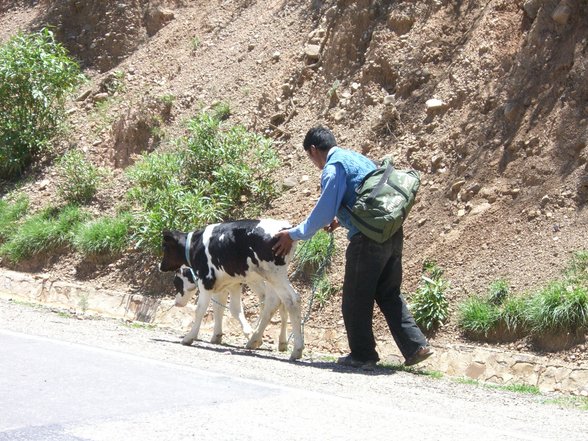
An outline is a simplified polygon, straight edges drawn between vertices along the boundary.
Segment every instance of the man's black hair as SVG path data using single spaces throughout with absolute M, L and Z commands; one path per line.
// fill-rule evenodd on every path
M 303 146 L 305 150 L 309 150 L 313 144 L 318 150 L 328 151 L 332 147 L 337 145 L 336 140 L 331 130 L 325 127 L 319 125 L 310 129 L 307 133 L 303 142 Z

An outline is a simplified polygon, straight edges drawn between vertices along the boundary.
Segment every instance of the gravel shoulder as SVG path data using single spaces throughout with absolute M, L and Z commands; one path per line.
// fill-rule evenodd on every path
M 373 372 L 363 372 L 351 369 L 339 368 L 330 358 L 317 354 L 307 354 L 301 362 L 288 362 L 287 356 L 271 351 L 249 351 L 230 344 L 221 346 L 200 342 L 191 347 L 182 347 L 176 333 L 168 330 L 139 327 L 118 320 L 100 319 L 83 319 L 55 310 L 0 299 L 0 326 L 6 330 L 88 345 L 238 377 L 327 394 L 334 397 L 357 400 L 377 406 L 391 406 L 399 412 L 418 412 L 425 416 L 425 420 L 440 419 L 455 421 L 463 430 L 464 424 L 484 434 L 484 439 L 554 439 L 579 440 L 588 438 L 588 426 L 581 422 L 586 420 L 586 411 L 563 406 L 563 398 L 556 396 L 522 394 L 459 383 L 447 378 L 434 378 L 421 372 L 405 372 L 382 367 Z

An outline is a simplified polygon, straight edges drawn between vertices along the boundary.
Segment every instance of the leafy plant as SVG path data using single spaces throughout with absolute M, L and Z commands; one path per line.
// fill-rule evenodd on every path
M 318 303 L 320 307 L 323 307 L 331 297 L 339 291 L 339 288 L 331 283 L 328 277 L 324 275 L 313 283 L 314 287 L 314 298 Z
M 459 313 L 458 323 L 459 327 L 467 333 L 475 335 L 482 335 L 487 336 L 491 330 L 496 329 L 500 319 L 500 312 L 498 308 L 495 304 L 489 302 L 484 298 L 476 296 L 472 296 L 464 301 L 459 308 Z
M 17 230 L 18 222 L 27 212 L 29 207 L 29 200 L 25 195 L 21 195 L 13 202 L 9 202 L 3 199 L 0 199 L 0 243 L 5 241 Z
M 335 245 L 331 235 L 323 230 L 319 230 L 311 239 L 302 242 L 296 249 L 294 258 L 296 266 L 296 272 L 303 272 L 307 274 L 313 273 L 319 271 L 319 269 L 324 268 L 330 264 L 335 249 Z
M 139 206 L 134 212 L 132 228 L 134 238 L 138 245 L 155 252 L 159 251 L 161 230 L 166 229 L 176 229 L 188 231 L 210 223 L 227 219 L 257 214 L 258 210 L 278 194 L 273 172 L 279 164 L 278 157 L 269 140 L 250 132 L 239 126 L 224 128 L 221 121 L 226 113 L 226 109 L 218 108 L 213 111 L 199 115 L 188 122 L 188 135 L 175 140 L 175 150 L 146 155 L 127 171 L 132 185 L 128 198 Z
M 130 213 L 122 213 L 114 217 L 104 217 L 87 222 L 81 225 L 77 231 L 73 241 L 75 248 L 84 254 L 89 255 L 108 254 L 113 255 L 122 252 L 127 248 L 129 241 L 131 218 Z
M 69 245 L 78 225 L 88 217 L 78 206 L 67 206 L 61 209 L 50 207 L 25 219 L 8 241 L 0 247 L 0 255 L 13 262 L 18 262 L 24 259 L 48 250 Z
M 448 319 L 449 313 L 449 303 L 445 296 L 445 292 L 449 287 L 449 283 L 442 278 L 443 270 L 438 267 L 436 263 L 426 261 L 423 267 L 423 274 L 421 278 L 421 283 L 415 294 L 411 299 L 411 310 L 417 324 L 426 331 L 434 331 L 440 327 Z
M 503 279 L 499 279 L 491 283 L 488 294 L 490 302 L 494 304 L 498 305 L 502 304 L 507 297 L 509 293 L 509 285 L 507 281 Z
M 551 282 L 547 287 L 540 291 L 530 299 L 529 306 L 527 313 L 527 320 L 531 329 L 532 333 L 537 334 L 557 332 L 574 332 L 588 329 L 588 290 L 585 286 L 570 284 L 568 280 Z
M 38 153 L 49 148 L 50 141 L 58 132 L 60 126 L 65 119 L 64 103 L 67 95 L 81 80 L 79 66 L 69 57 L 65 48 L 55 40 L 53 33 L 46 28 L 34 34 L 18 34 L 0 47 L 0 179 L 11 178 L 21 173 Z
M 64 154 L 58 163 L 57 171 L 62 181 L 58 186 L 58 192 L 68 203 L 78 203 L 83 204 L 88 202 L 95 196 L 104 171 L 90 163 L 79 150 L 70 150 Z

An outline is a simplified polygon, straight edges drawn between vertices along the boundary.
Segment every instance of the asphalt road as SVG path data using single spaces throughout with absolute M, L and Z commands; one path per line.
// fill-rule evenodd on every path
M 379 369 L 371 373 L 339 368 L 332 362 L 310 355 L 301 362 L 290 362 L 283 356 L 268 350 L 248 351 L 235 346 L 217 346 L 199 342 L 193 347 L 182 347 L 174 331 L 135 329 L 113 320 L 81 320 L 46 310 L 0 300 L 0 440 L 72 441 L 77 440 L 346 440 L 588 440 L 588 412 L 545 404 L 545 398 L 487 389 L 411 373 Z

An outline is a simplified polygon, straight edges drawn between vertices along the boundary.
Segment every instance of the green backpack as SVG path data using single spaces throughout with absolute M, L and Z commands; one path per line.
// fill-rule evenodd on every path
M 352 208 L 345 206 L 351 215 L 351 221 L 363 234 L 379 243 L 385 242 L 399 230 L 414 204 L 415 198 L 420 185 L 420 173 L 415 170 L 396 170 L 389 159 L 385 159 L 379 167 L 367 174 L 356 190 L 357 198 Z

